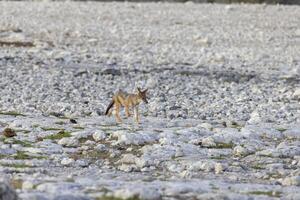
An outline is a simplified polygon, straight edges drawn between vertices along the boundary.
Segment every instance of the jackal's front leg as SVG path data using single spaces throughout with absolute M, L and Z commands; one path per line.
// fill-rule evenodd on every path
M 125 113 L 128 119 L 131 115 L 129 111 L 129 106 L 125 106 Z
M 119 104 L 115 104 L 115 114 L 114 112 L 117 122 L 119 123 L 123 122 L 122 121 L 119 114 L 120 110 L 120 105 Z
M 139 112 L 138 114 L 139 111 L 138 106 L 135 106 L 134 109 L 135 114 L 134 112 L 135 116 L 135 119 L 136 123 L 139 123 Z

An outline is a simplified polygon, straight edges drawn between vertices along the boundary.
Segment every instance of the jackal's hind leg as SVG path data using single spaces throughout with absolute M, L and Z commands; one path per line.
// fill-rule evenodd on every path
M 115 113 L 114 114 L 118 123 L 121 123 L 122 121 L 119 114 L 120 110 L 120 104 L 116 104 L 115 107 Z
M 113 109 L 109 110 L 109 111 L 107 115 L 108 116 L 110 117 L 112 115 Z

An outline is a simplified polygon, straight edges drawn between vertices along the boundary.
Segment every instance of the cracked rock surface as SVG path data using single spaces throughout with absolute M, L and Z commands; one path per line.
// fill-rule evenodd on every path
M 300 6 L 247 5 L 181 4 L 159 3 L 37 2 L 0 2 L 0 181 L 7 182 L 14 188 L 21 199 L 71 199 L 193 199 L 300 199 L 300 38 Z M 113 93 L 120 89 L 132 93 L 137 86 L 149 89 L 149 105 L 141 104 L 141 124 L 136 125 L 132 118 L 126 119 L 123 111 L 124 124 L 116 124 L 115 119 L 103 115 Z M 15 133 L 9 137 L 3 134 L 8 127 Z M 0 184 L 1 192 L 7 190 Z

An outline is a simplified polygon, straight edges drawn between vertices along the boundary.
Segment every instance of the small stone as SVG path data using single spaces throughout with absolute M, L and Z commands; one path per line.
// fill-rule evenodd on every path
M 70 158 L 63 158 L 61 162 L 61 164 L 65 166 L 70 166 L 73 162 L 74 164 L 74 159 Z
M 102 152 L 108 151 L 108 147 L 107 149 L 106 145 L 102 144 L 98 144 L 94 149 L 97 151 Z
M 297 88 L 293 94 L 293 97 L 296 99 L 300 99 L 300 88 Z
M 34 184 L 30 181 L 24 181 L 22 184 L 22 189 L 29 190 L 34 188 Z
M 125 150 L 128 152 L 130 152 L 134 150 L 132 149 L 134 148 L 130 147 Z
M 234 8 L 232 5 L 226 5 L 225 8 L 227 11 L 231 11 L 235 9 Z
M 250 118 L 247 122 L 250 124 L 257 124 L 261 122 L 263 122 L 263 121 L 260 115 L 257 111 L 253 111 L 250 115 Z
M 213 163 L 208 162 L 204 162 L 201 166 L 201 169 L 206 172 L 214 171 L 213 170 L 214 168 Z
M 89 166 L 89 162 L 85 160 L 77 160 L 76 159 L 75 164 L 80 167 L 85 167 Z
M 72 137 L 67 137 L 60 139 L 58 142 L 58 144 L 63 146 L 70 147 L 75 147 L 79 145 L 79 142 L 76 138 Z
M 248 153 L 247 149 L 241 146 L 236 146 L 235 148 L 234 146 L 233 153 L 235 156 L 243 156 L 248 154 Z
M 121 158 L 119 162 L 123 164 L 134 164 L 137 157 L 132 154 L 124 154 L 122 158 Z
M 214 127 L 209 123 L 203 123 L 197 126 L 200 126 L 198 127 L 204 128 L 208 130 L 210 130 Z
M 181 178 L 191 178 L 192 176 L 191 172 L 187 170 L 185 170 L 183 171 L 179 174 Z
M 207 138 L 202 139 L 201 145 L 205 147 L 216 147 L 217 146 L 214 140 L 215 139 L 211 137 L 207 137 Z
M 106 139 L 107 135 L 104 131 L 100 130 L 98 130 L 93 134 L 93 138 L 96 142 Z
M 150 166 L 150 162 L 147 160 L 143 158 L 136 158 L 135 161 L 136 166 L 140 168 L 149 167 Z
M 136 168 L 137 167 L 133 165 L 121 164 L 123 165 L 119 166 L 119 170 L 126 172 L 131 172 L 135 170 Z
M 84 151 L 87 151 L 91 148 L 89 146 L 85 145 L 81 146 L 80 149 Z
M 216 163 L 215 166 L 215 173 L 218 174 L 222 173 L 224 170 L 224 168 L 221 163 Z
M 13 137 L 17 135 L 15 131 L 13 129 L 9 128 L 5 128 L 2 133 L 5 137 Z

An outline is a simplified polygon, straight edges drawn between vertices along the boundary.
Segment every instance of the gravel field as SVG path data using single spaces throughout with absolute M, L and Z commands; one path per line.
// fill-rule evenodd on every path
M 4 2 L 0 1 L 0 131 L 4 133 L 6 127 L 12 128 L 17 135 L 10 138 L 0 135 L 0 180 L 11 184 L 21 199 L 78 200 L 92 199 L 115 200 L 119 198 L 148 199 L 300 199 L 300 7 L 276 5 L 232 5 L 160 3 L 35 2 Z M 126 119 L 124 124 L 116 124 L 114 118 L 103 116 L 113 94 L 120 89 L 129 92 L 134 92 L 137 87 L 149 88 L 149 105 L 141 105 L 142 123 L 138 126 L 130 119 Z

